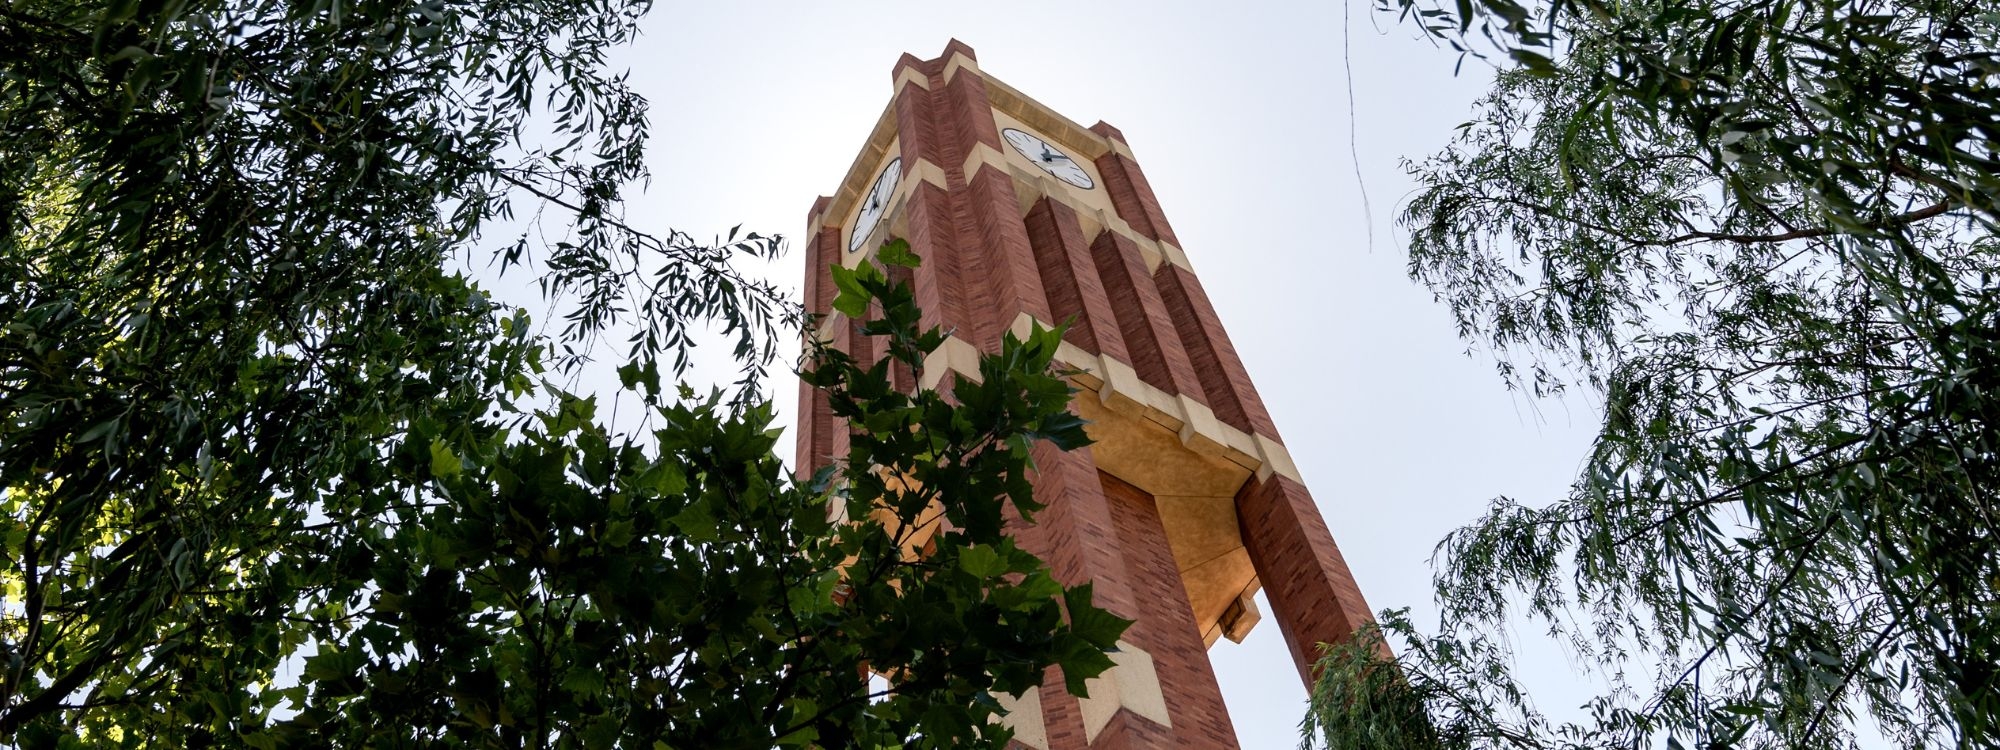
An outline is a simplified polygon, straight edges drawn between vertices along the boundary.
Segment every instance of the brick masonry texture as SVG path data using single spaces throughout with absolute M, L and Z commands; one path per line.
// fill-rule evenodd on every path
M 1173 318 L 1173 324 L 1211 406 L 1217 417 L 1225 423 L 1245 432 L 1277 437 L 1276 432 L 1211 306 L 1191 273 L 1173 264 L 1162 264 L 1156 273 L 1155 280 Z
M 1172 318 L 1134 243 L 1121 235 L 1106 230 L 1092 243 L 1092 253 L 1111 308 L 1115 313 L 1123 340 L 1132 358 L 1130 362 L 1142 380 L 1169 393 L 1186 394 L 1206 404 L 1206 397 L 1178 334 L 1174 330 Z
M 907 239 L 913 251 L 923 259 L 915 274 L 915 298 L 922 311 L 921 324 L 956 332 L 971 340 L 988 335 L 971 312 L 991 305 L 983 291 L 965 282 L 964 264 L 960 255 L 950 250 L 956 243 L 949 193 L 926 182 L 913 186 L 906 206 L 910 235 Z
M 1168 242 L 1178 246 L 1179 242 L 1167 222 L 1153 191 L 1135 162 L 1113 151 L 1096 160 L 1096 165 L 1105 179 L 1105 187 L 1120 215 L 1133 227 L 1151 239 Z M 1100 122 L 1090 128 L 1094 132 L 1125 143 L 1122 133 L 1106 123 Z
M 1175 748 L 1234 748 L 1238 746 L 1202 638 L 1152 496 L 1108 474 L 1098 474 L 1112 508 L 1120 542 L 1140 609 L 1125 638 L 1152 657 L 1168 710 Z M 1156 744 L 1136 744 L 1132 747 L 1160 747 Z M 1146 720 L 1132 715 L 1135 724 Z M 1117 747 L 1099 742 L 1098 747 Z
M 1004 330 L 1018 313 L 1025 312 L 1044 322 L 1051 319 L 1046 296 L 1025 226 L 1018 213 L 1016 196 L 1011 178 L 1000 170 L 983 166 L 966 179 L 965 205 L 972 218 L 962 225 L 969 231 L 958 250 L 984 261 L 981 271 L 990 286 L 996 316 L 988 322 Z M 990 111 L 985 119 L 991 122 Z
M 1032 479 L 1037 501 L 1047 505 L 1036 518 L 1037 539 L 1022 539 L 1023 547 L 1043 557 L 1056 578 L 1067 584 L 1093 583 L 1096 604 L 1124 618 L 1136 618 L 1140 612 L 1127 560 L 1118 535 L 1115 517 L 1088 447 L 1067 453 L 1041 441 L 1030 451 L 1037 470 Z
M 1303 680 L 1310 684 L 1310 667 L 1318 657 L 1316 643 L 1346 641 L 1357 628 L 1372 619 L 1357 586 L 1312 498 L 1303 486 L 1276 473 L 1266 480 L 1251 479 L 1237 495 L 1237 507 L 1242 536 L 1277 620 Z
M 831 455 L 831 438 L 834 422 L 827 396 L 802 382 L 800 386 L 797 448 L 794 467 L 823 466 Z M 805 277 L 806 305 L 808 310 L 824 313 L 830 307 L 833 285 L 826 269 L 839 260 L 840 231 L 836 228 L 824 226 L 818 234 L 805 244 L 807 271 Z M 814 204 L 813 214 L 817 215 L 826 206 L 824 199 Z
M 1043 197 L 1030 211 L 1025 220 L 1054 320 L 1048 322 L 1072 321 L 1072 325 L 1065 335 L 1066 340 L 1094 354 L 1108 355 L 1124 362 L 1131 361 L 1110 301 L 1074 210 L 1058 201 Z
M 1045 730 L 1052 750 L 1059 748 L 1087 748 L 1087 736 L 1078 699 L 1067 692 L 1063 675 L 1059 668 L 1050 668 L 1038 693 L 1042 703 Z
M 926 85 L 909 81 L 897 88 L 892 108 L 908 194 L 891 223 L 924 261 L 914 272 L 891 271 L 911 283 L 926 325 L 938 326 L 983 351 L 996 352 L 1008 327 L 1023 313 L 1047 322 L 1075 321 L 1065 340 L 1087 351 L 1129 364 L 1144 382 L 1208 406 L 1226 425 L 1278 441 L 1276 428 L 1196 276 L 1170 261 L 1150 270 L 1134 240 L 1110 228 L 1088 237 L 1076 209 L 1056 195 L 1041 197 L 1023 213 L 1013 177 L 1004 169 L 980 160 L 972 174 L 964 173 L 965 159 L 976 147 L 1002 147 L 984 77 L 965 68 L 946 81 L 944 68 L 954 53 L 973 58 L 971 49 L 955 41 L 935 60 L 905 55 L 890 72 L 892 81 L 912 70 Z M 1090 448 L 1065 453 L 1043 443 L 1033 448 L 1035 496 L 1047 506 L 1031 525 L 1011 516 L 1007 529 L 1066 583 L 1093 582 L 1097 605 L 1136 622 L 1125 639 L 1152 658 L 1171 727 L 1126 710 L 1119 710 L 1090 744 L 1080 707 L 1054 669 L 1038 693 L 1051 750 L 1094 748 L 1235 748 L 1234 734 L 1153 497 L 1126 480 L 1100 471 Z M 1264 481 L 1251 477 L 1235 495 L 1240 533 L 1302 678 L 1308 678 L 1318 642 L 1342 641 L 1369 618 L 1368 609 L 1311 497 L 1301 484 L 1276 473 Z M 1119 219 L 1143 237 L 1179 245 L 1137 161 L 1123 145 L 1095 160 Z M 833 419 L 824 396 L 802 388 L 796 467 L 806 475 L 845 455 L 850 433 Z M 834 291 L 824 267 L 846 258 L 845 216 L 826 216 L 829 199 L 821 198 L 808 217 L 826 225 L 806 246 L 808 312 L 826 313 Z M 832 345 L 864 359 L 877 347 L 848 320 L 828 331 Z M 944 173 L 945 187 L 915 177 L 919 160 L 935 165 Z M 1124 134 L 1101 121 L 1089 130 L 1124 144 Z M 896 368 L 891 375 L 898 388 L 913 388 L 914 374 Z

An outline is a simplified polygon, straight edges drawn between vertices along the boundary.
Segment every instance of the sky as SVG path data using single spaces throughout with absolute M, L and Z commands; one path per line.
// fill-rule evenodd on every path
M 901 53 L 932 59 L 954 37 L 974 47 L 982 70 L 1084 125 L 1103 120 L 1123 130 L 1372 608 L 1410 607 L 1421 624 L 1433 623 L 1430 556 L 1437 541 L 1502 495 L 1541 505 L 1563 493 L 1583 457 L 1599 410 L 1587 392 L 1541 402 L 1505 389 L 1487 354 L 1467 351 L 1443 306 L 1405 275 L 1406 254 L 1393 219 L 1412 186 L 1400 164 L 1441 149 L 1486 86 L 1489 69 L 1437 47 L 1362 4 L 1094 2 L 661 2 L 646 20 L 642 40 L 614 61 L 652 103 L 651 185 L 629 199 L 633 221 L 643 227 L 714 236 L 734 227 L 798 237 L 814 197 L 834 191 L 892 92 L 890 72 Z M 1266 619 L 1242 645 L 1221 641 L 1210 653 L 1244 748 L 1292 748 L 1306 700 L 1275 623 Z M 1542 707 L 1560 715 L 1594 693 L 1595 679 L 1577 671 L 1561 650 L 1525 626 L 1515 630 L 1524 676 Z M 795 290 L 804 269 L 796 254 L 761 272 Z M 727 350 L 716 349 L 702 359 L 709 377 L 728 374 Z M 786 380 L 773 393 L 788 425 L 796 389 Z

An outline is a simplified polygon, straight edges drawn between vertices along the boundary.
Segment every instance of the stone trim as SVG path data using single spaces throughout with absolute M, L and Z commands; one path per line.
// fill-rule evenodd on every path
M 1265 436 L 1245 433 L 1216 420 L 1211 410 L 1185 395 L 1172 395 L 1141 380 L 1130 364 L 1111 357 L 1100 357 L 1064 341 L 1058 350 L 1057 361 L 1078 371 L 1072 381 L 1115 411 L 1140 415 L 1181 436 L 1182 444 L 1201 454 L 1221 456 L 1265 479 L 1274 474 L 1302 483 L 1295 465 L 1281 441 Z M 978 382 L 979 348 L 954 334 L 926 357 L 919 387 L 934 389 L 952 372 Z M 1008 329 L 1018 338 L 1025 338 L 1031 326 L 1054 327 L 1021 312 Z M 823 321 L 822 330 L 834 330 L 832 323 L 841 314 L 831 313 Z
M 846 323 L 847 317 L 844 313 L 830 310 L 820 316 L 817 325 L 811 326 L 807 332 L 808 339 L 823 345 L 830 346 L 834 344 L 837 334 Z
M 1265 464 L 1257 468 L 1256 475 L 1260 481 L 1267 480 L 1274 474 L 1281 475 L 1303 484 L 1299 470 L 1283 444 L 1262 434 L 1252 436 L 1258 445 L 1260 455 L 1266 458 Z
M 879 168 L 890 155 L 899 152 L 896 128 L 896 97 L 892 97 L 883 110 L 867 139 L 842 179 L 840 187 L 830 199 L 815 205 L 816 212 L 809 221 L 809 231 L 816 233 L 820 227 L 829 223 L 844 227 L 859 198 L 879 172 Z
M 982 75 L 987 85 L 989 99 L 996 110 L 1003 112 L 1055 138 L 1060 145 L 1074 148 L 1093 161 L 1114 150 L 1113 141 L 1065 117 L 1001 81 Z
M 904 202 L 916 181 L 927 182 L 940 189 L 949 189 L 948 179 L 944 169 L 926 158 L 917 158 L 912 165 L 906 167 L 903 180 L 892 197 L 892 206 Z
M 1001 723 L 1014 731 L 1013 742 L 1038 750 L 1050 750 L 1047 728 L 1038 687 L 1030 688 L 1018 699 L 1003 693 L 996 693 L 992 695 L 1006 713 L 1001 719 Z
M 913 67 L 901 67 L 895 76 L 892 89 L 899 91 L 903 89 L 906 84 L 914 85 L 926 91 L 931 90 L 929 76 Z
M 976 144 L 969 152 L 962 166 L 962 173 L 970 179 L 982 168 L 998 169 L 1013 178 L 1020 211 L 1024 215 L 1035 202 L 1045 197 L 1062 202 L 1076 214 L 1085 238 L 1093 238 L 1104 231 L 1110 231 L 1131 241 L 1136 245 L 1149 273 L 1155 272 L 1165 262 L 1193 272 L 1192 266 L 1185 252 L 1173 243 L 1153 239 L 1140 233 L 1114 212 L 1080 203 L 1065 196 L 1075 189 L 1042 172 L 1030 172 L 1009 163 L 1002 152 L 986 144 Z
M 948 336 L 940 347 L 926 355 L 923 365 L 924 369 L 918 386 L 925 389 L 935 389 L 946 376 L 955 373 L 973 382 L 981 382 L 983 378 L 979 371 L 980 351 L 970 343 L 956 336 Z
M 1152 656 L 1128 642 L 1121 640 L 1116 645 L 1118 650 L 1109 654 L 1115 665 L 1099 676 L 1086 681 L 1085 686 L 1090 697 L 1077 700 L 1085 727 L 1086 743 L 1094 742 L 1119 710 L 1124 710 L 1153 722 L 1163 728 L 1171 729 L 1171 721 Z
M 962 70 L 967 70 L 975 74 L 980 74 L 976 61 L 964 53 L 955 50 L 950 53 L 949 58 L 943 68 L 942 79 L 948 83 Z
M 983 143 L 974 143 L 968 150 L 966 157 L 961 165 L 961 173 L 969 179 L 983 166 L 994 166 L 999 168 L 1005 173 L 1013 172 L 1008 167 L 1004 153 L 991 145 Z

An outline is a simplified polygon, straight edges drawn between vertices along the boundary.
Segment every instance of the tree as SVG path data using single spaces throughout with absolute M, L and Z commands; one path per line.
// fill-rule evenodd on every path
M 1410 272 L 1450 308 L 1463 338 L 1495 355 L 1505 381 L 1543 396 L 1583 382 L 1604 399 L 1605 419 L 1569 495 L 1538 505 L 1506 499 L 1438 545 L 1439 630 L 1427 633 L 1395 611 L 1382 626 L 1402 655 L 1392 669 L 1352 646 L 1330 653 L 1305 729 L 1332 748 L 1389 737 L 1408 747 L 1845 747 L 1860 729 L 1912 748 L 2000 746 L 2000 480 L 2000 403 L 1993 392 L 2000 372 L 1995 146 L 2000 115 L 2000 9 L 1989 3 L 1825 0 L 1646 0 L 1637 3 L 1396 0 L 1382 3 L 1466 55 L 1503 61 L 1492 91 L 1445 151 L 1408 166 L 1421 185 L 1400 219 L 1410 238 Z M 1545 625 L 1612 685 L 1575 720 L 1547 719 L 1515 680 L 1505 642 L 1491 634 L 1517 612 Z
M 0 744 L 24 746 L 725 746 L 966 741 L 992 715 L 990 696 L 1060 663 L 1077 681 L 1096 673 L 1120 627 L 987 528 L 1003 503 L 1031 513 L 1018 446 L 1031 439 L 1078 440 L 1077 426 L 1062 412 L 1042 333 L 1009 349 L 955 396 L 887 394 L 876 377 L 885 365 L 828 357 L 810 371 L 852 418 L 913 426 L 912 432 L 855 439 L 857 471 L 793 483 L 770 453 L 769 410 L 755 403 L 756 383 L 796 308 L 777 290 L 734 273 L 732 257 L 775 255 L 779 240 L 750 233 L 710 244 L 637 232 L 619 221 L 621 190 L 644 175 L 645 103 L 602 65 L 607 50 L 630 39 L 646 3 L 609 0 L 168 0 L 84 2 L 25 0 L 0 8 L 0 588 Z M 597 356 L 601 337 L 633 331 L 618 374 L 650 426 L 644 435 L 614 434 L 565 383 Z M 702 326 L 732 335 L 745 377 L 732 398 L 699 398 L 670 386 Z M 544 335 L 526 310 L 498 302 L 448 265 L 479 260 L 537 272 L 561 327 Z M 903 556 L 881 519 L 914 497 L 939 499 L 952 526 L 928 556 Z M 884 316 L 868 325 L 906 357 L 935 337 L 908 327 L 907 295 L 873 275 L 855 284 Z M 892 695 L 868 697 L 862 665 L 896 674 Z M 850 505 L 854 525 L 830 526 L 827 504 Z M 888 485 L 879 470 L 929 483 Z
M 834 414 L 857 425 L 845 467 L 793 484 L 775 455 L 768 407 L 729 412 L 716 395 L 663 405 L 649 441 L 620 438 L 593 420 L 594 400 L 556 391 L 556 403 L 511 428 L 489 420 L 454 426 L 396 465 L 425 496 L 363 531 L 366 574 L 338 578 L 310 635 L 318 650 L 304 661 L 304 683 L 257 696 L 266 704 L 300 707 L 290 719 L 238 733 L 249 746 L 424 744 L 481 747 L 999 747 L 1008 738 L 992 696 L 1036 688 L 1047 666 L 1060 665 L 1074 690 L 1112 664 L 1106 655 L 1128 623 L 1092 606 L 1090 586 L 1061 586 L 1043 563 L 1001 533 L 1007 505 L 1032 519 L 1028 448 L 1038 438 L 1069 448 L 1085 443 L 1081 421 L 1067 410 L 1072 389 L 1050 368 L 1062 331 L 1039 331 L 983 359 L 977 380 L 958 378 L 950 391 L 897 392 L 890 367 L 918 370 L 945 335 L 919 331 L 911 290 L 871 266 L 835 272 L 845 291 L 834 304 L 855 314 L 891 354 L 881 362 L 856 362 L 839 351 L 821 350 L 807 381 L 829 390 Z M 626 370 L 627 386 L 643 393 L 656 386 L 635 368 Z M 864 670 L 891 675 L 891 686 L 871 694 Z M 894 247 L 884 256 L 903 264 L 916 259 Z

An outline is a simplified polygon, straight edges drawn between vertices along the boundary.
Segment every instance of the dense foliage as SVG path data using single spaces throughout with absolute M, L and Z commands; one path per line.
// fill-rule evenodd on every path
M 992 695 L 1033 689 L 1050 665 L 1061 665 L 1075 687 L 1112 664 L 1105 654 L 1128 624 L 1090 605 L 1090 586 L 1066 587 L 1001 532 L 1007 504 L 1030 517 L 1037 508 L 1028 486 L 1030 440 L 1049 439 L 1066 448 L 1083 443 L 1082 423 L 1068 411 L 1069 384 L 1049 370 L 1061 331 L 1040 331 L 984 359 L 976 380 L 958 379 L 950 392 L 900 393 L 891 386 L 890 366 L 916 368 L 944 335 L 918 331 L 910 289 L 867 266 L 842 276 L 841 308 L 880 312 L 862 327 L 892 353 L 883 362 L 859 362 L 827 350 L 805 377 L 831 393 L 834 414 L 871 428 L 855 432 L 844 466 L 794 484 L 772 450 L 780 436 L 762 405 L 732 413 L 716 396 L 664 405 L 647 439 L 621 438 L 594 421 L 595 401 L 552 390 L 555 403 L 512 427 L 484 419 L 453 426 L 404 464 L 417 497 L 360 524 L 352 572 L 332 580 L 329 595 L 301 600 L 317 606 L 301 685 L 258 693 L 262 706 L 298 709 L 290 718 L 256 710 L 234 738 L 251 747 L 415 745 L 491 747 L 999 747 L 1006 740 Z M 627 370 L 628 385 L 639 392 L 652 387 L 643 374 Z M 871 694 L 868 670 L 893 677 Z
M 1469 55 L 1503 61 L 1491 93 L 1445 151 L 1410 166 L 1420 186 L 1401 218 L 1410 235 L 1410 272 L 1449 306 L 1465 339 L 1496 356 L 1507 381 L 1542 395 L 1587 382 L 1606 403 L 1600 432 L 1567 498 L 1526 504 L 1505 498 L 1438 547 L 1440 629 L 1426 633 L 1400 615 L 1384 618 L 1400 667 L 1376 666 L 1362 649 L 1336 650 L 1307 729 L 1332 747 L 1364 747 L 1385 736 L 1411 747 L 1846 747 L 1857 731 L 1909 747 L 1996 747 L 2000 738 L 2000 362 L 2000 255 L 1993 236 L 2000 192 L 2000 6 L 1990 2 L 1808 0 L 1404 1 L 1380 3 Z M 1543 624 L 1611 687 L 1582 711 L 1545 717 L 1517 681 L 1502 630 L 1518 614 Z
M 846 416 L 912 429 L 853 440 L 856 471 L 794 483 L 773 456 L 768 411 L 749 401 L 794 305 L 730 269 L 733 257 L 774 255 L 778 241 L 753 234 L 714 244 L 640 234 L 619 221 L 621 190 L 644 175 L 645 103 L 602 66 L 608 49 L 630 40 L 646 2 L 608 0 L 16 0 L 0 7 L 0 602 L 0 745 L 50 746 L 667 746 L 965 744 L 989 715 L 988 691 L 1016 691 L 1057 661 L 1078 678 L 1095 673 L 1122 624 L 1087 606 L 1087 590 L 1064 590 L 985 522 L 1006 502 L 1032 512 L 1020 446 L 1035 438 L 1078 441 L 1061 382 L 1044 374 L 1053 337 L 1013 345 L 953 400 L 887 393 L 877 364 L 831 357 L 811 370 Z M 614 330 L 633 335 L 617 372 L 651 428 L 643 436 L 610 432 L 595 415 L 595 400 L 564 389 Z M 733 337 L 746 377 L 730 403 L 673 389 L 694 332 L 707 326 Z M 830 526 L 827 503 L 897 509 L 937 499 L 953 526 L 928 557 L 902 556 L 880 514 L 850 511 L 855 525 Z M 551 332 L 449 268 L 470 263 L 535 273 L 560 323 Z M 853 279 L 851 294 L 877 300 L 869 332 L 899 342 L 891 354 L 916 357 L 935 337 L 911 329 L 908 296 L 871 273 Z M 892 695 L 868 697 L 863 664 L 897 675 Z M 890 488 L 882 471 L 918 479 Z

